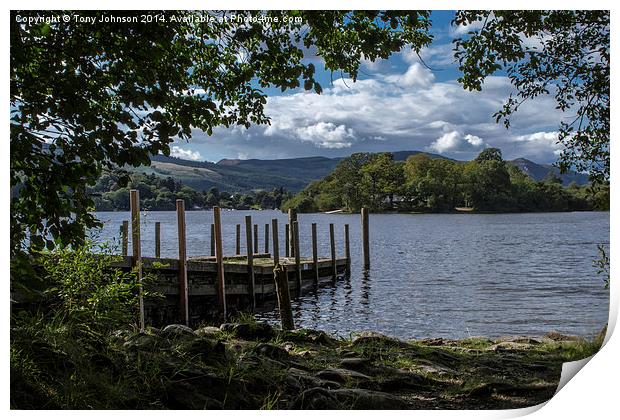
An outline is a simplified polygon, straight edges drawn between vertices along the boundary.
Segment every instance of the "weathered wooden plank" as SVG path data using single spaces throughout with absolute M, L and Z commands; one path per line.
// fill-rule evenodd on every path
M 220 207 L 214 207 L 213 210 L 215 234 L 215 250 L 217 269 L 218 302 L 218 310 L 221 320 L 225 321 L 227 317 L 226 304 L 225 276 L 225 272 L 223 260 L 223 248 L 222 241 L 221 220 Z
M 297 283 L 296 287 L 297 295 L 298 297 L 301 293 L 301 280 L 302 274 L 300 262 L 299 239 L 299 226 L 297 221 L 294 221 L 292 225 L 293 233 L 293 245 L 295 259 L 295 263 L 296 279 Z
M 132 227 L 132 264 L 133 268 L 136 272 L 137 280 L 140 285 L 139 288 L 139 320 L 141 332 L 145 330 L 144 303 L 142 281 L 142 259 L 141 250 L 140 227 L 140 216 L 139 195 L 139 191 L 131 189 L 130 192 L 130 207 Z
M 161 224 L 159 221 L 155 223 L 155 256 L 156 258 L 160 258 L 161 254 Z
M 181 313 L 181 318 L 186 325 L 189 326 L 189 299 L 188 288 L 187 265 L 186 238 L 185 207 L 184 200 L 178 198 L 176 201 L 177 220 L 178 234 L 178 267 L 178 278 L 179 298 Z
M 248 280 L 248 286 L 247 290 L 251 297 L 250 298 L 251 309 L 254 310 L 256 305 L 255 294 L 255 282 L 253 260 L 252 237 L 252 220 L 250 214 L 245 217 L 246 245 L 247 262 Z
M 370 256 L 369 233 L 369 220 L 368 211 L 364 206 L 361 210 L 362 240 L 364 269 L 367 270 L 370 268 Z

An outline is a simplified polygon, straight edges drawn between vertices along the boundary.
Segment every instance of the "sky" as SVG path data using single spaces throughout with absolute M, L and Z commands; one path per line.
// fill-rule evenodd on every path
M 546 96 L 525 103 L 512 119 L 509 130 L 491 116 L 501 108 L 508 95 L 514 91 L 504 73 L 487 78 L 481 92 L 467 92 L 457 81 L 459 70 L 453 58 L 451 40 L 472 28 L 451 26 L 453 11 L 432 12 L 434 42 L 420 53 L 424 63 L 408 47 L 386 60 L 363 62 L 356 83 L 335 73 L 333 78 L 316 62 L 317 78 L 323 87 L 323 94 L 297 89 L 282 93 L 270 88 L 265 113 L 272 120 L 270 125 L 253 126 L 249 129 L 236 127 L 215 129 L 212 136 L 194 129 L 192 140 L 173 143 L 171 155 L 185 159 L 216 161 L 223 159 L 273 159 L 314 156 L 339 157 L 358 152 L 374 152 L 412 150 L 435 153 L 459 160 L 470 160 L 486 147 L 500 147 L 505 159 L 526 158 L 539 163 L 553 163 L 562 149 L 557 143 L 557 126 L 567 116 L 556 110 L 552 97 Z

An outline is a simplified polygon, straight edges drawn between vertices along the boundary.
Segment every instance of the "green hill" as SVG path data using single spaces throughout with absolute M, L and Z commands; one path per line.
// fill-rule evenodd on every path
M 276 188 L 283 187 L 288 191 L 296 192 L 300 191 L 313 181 L 320 180 L 333 171 L 338 163 L 343 158 L 310 157 L 268 160 L 252 159 L 247 160 L 235 159 L 224 159 L 217 162 L 199 162 L 160 155 L 153 156 L 151 166 L 134 169 L 134 171 L 166 177 L 170 176 L 176 180 L 199 191 L 206 191 L 212 187 L 231 192 L 247 192 L 260 189 L 269 190 Z M 560 177 L 565 186 L 574 181 L 579 185 L 588 184 L 588 177 L 584 174 L 572 173 L 560 175 L 558 169 L 549 165 L 540 165 L 526 159 L 520 158 L 510 162 L 537 181 L 544 179 L 551 173 Z M 405 161 L 409 156 L 424 153 L 419 151 L 399 151 L 393 153 L 395 161 Z M 428 157 L 452 160 L 443 156 L 427 153 Z

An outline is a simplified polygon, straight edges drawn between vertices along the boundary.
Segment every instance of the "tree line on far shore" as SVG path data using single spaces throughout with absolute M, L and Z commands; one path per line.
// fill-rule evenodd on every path
M 169 177 L 164 178 L 153 174 L 129 173 L 119 170 L 105 173 L 99 179 L 91 191 L 94 201 L 96 211 L 129 211 L 129 189 L 138 189 L 140 196 L 140 208 L 146 210 L 157 211 L 176 210 L 176 199 L 183 199 L 187 210 L 209 209 L 215 206 L 233 209 L 256 209 L 260 210 L 280 208 L 283 201 L 293 196 L 283 188 L 275 188 L 271 191 L 259 190 L 245 193 L 220 191 L 216 186 L 204 191 L 199 191 Z
M 503 160 L 501 150 L 494 148 L 483 150 L 473 161 L 463 162 L 441 159 L 433 159 L 424 154 L 411 156 L 404 162 L 394 160 L 391 153 L 356 153 L 340 162 L 334 171 L 324 179 L 312 183 L 302 191 L 282 204 L 282 209 L 294 208 L 299 212 L 313 212 L 340 209 L 356 213 L 362 206 L 374 211 L 410 211 L 443 213 L 464 210 L 483 212 L 526 212 L 604 210 L 609 210 L 609 183 L 595 186 L 578 186 L 575 182 L 564 188 L 561 179 L 552 174 L 540 181 L 536 181 L 512 164 Z

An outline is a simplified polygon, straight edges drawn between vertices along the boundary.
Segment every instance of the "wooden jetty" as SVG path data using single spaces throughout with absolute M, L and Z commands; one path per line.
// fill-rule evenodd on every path
M 177 200 L 178 241 L 179 245 L 178 258 L 160 258 L 161 222 L 155 223 L 156 257 L 142 257 L 140 244 L 139 197 L 137 190 L 131 190 L 131 209 L 132 255 L 127 255 L 127 243 L 128 223 L 123 222 L 121 229 L 123 249 L 123 257 L 113 266 L 136 271 L 143 280 L 144 298 L 140 296 L 140 327 L 147 325 L 160 326 L 173 323 L 195 326 L 205 321 L 216 320 L 224 321 L 233 313 L 254 311 L 268 303 L 278 301 L 284 329 L 294 328 L 291 313 L 290 296 L 301 296 L 309 290 L 316 290 L 323 284 L 333 284 L 337 279 L 350 275 L 349 225 L 344 226 L 344 255 L 338 258 L 335 246 L 334 225 L 330 223 L 330 257 L 319 257 L 315 222 L 312 226 L 312 257 L 302 257 L 299 250 L 300 226 L 296 213 L 289 211 L 289 223 L 285 232 L 285 258 L 279 257 L 280 250 L 277 219 L 264 226 L 265 252 L 258 254 L 258 226 L 253 224 L 250 216 L 245 217 L 245 226 L 238 224 L 235 231 L 235 256 L 223 256 L 221 217 L 220 209 L 215 207 L 210 231 L 211 235 L 210 255 L 187 258 L 186 241 L 185 210 L 183 200 Z M 362 222 L 364 240 L 368 238 L 368 214 L 364 209 Z M 369 266 L 368 244 L 364 244 L 364 268 Z M 242 249 L 241 232 L 245 228 L 245 249 Z M 273 254 L 269 252 L 271 232 Z

